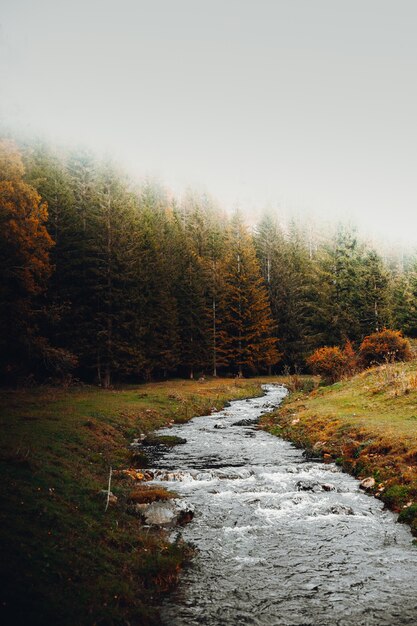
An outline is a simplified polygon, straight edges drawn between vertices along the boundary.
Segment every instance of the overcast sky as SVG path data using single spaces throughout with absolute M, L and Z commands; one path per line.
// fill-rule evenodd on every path
M 362 227 L 390 239 L 401 238 L 417 244 L 417 1 L 409 0 L 0 0 L 0 115 L 3 123 L 70 144 L 80 142 L 100 152 L 109 152 L 139 177 L 156 175 L 178 193 L 188 185 L 206 188 L 226 207 L 240 206 L 250 211 L 269 206 L 332 217 L 351 216 Z

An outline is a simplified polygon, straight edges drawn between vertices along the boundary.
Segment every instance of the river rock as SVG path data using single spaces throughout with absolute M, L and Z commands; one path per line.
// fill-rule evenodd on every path
M 150 503 L 134 504 L 129 507 L 129 511 L 139 516 L 145 524 L 153 526 L 170 527 L 178 525 L 182 525 L 191 521 L 194 515 L 194 507 L 189 503 L 179 499 L 173 499 L 166 501 L 158 501 Z
M 176 471 L 158 470 L 153 471 L 153 479 L 164 482 L 187 481 L 192 481 L 194 478 L 194 473 L 190 471 L 186 471 L 180 470 Z
M 317 493 L 321 491 L 325 491 L 329 492 L 335 490 L 335 486 L 329 483 L 325 483 L 321 484 L 315 481 L 307 480 L 299 480 L 296 485 L 298 491 L 307 491 Z
M 232 426 L 250 426 L 255 424 L 259 420 L 249 419 L 243 419 L 239 421 L 232 424 Z
M 326 491 L 333 491 L 335 490 L 335 486 L 329 483 L 325 483 L 321 485 L 323 490 Z
M 354 512 L 352 508 L 348 506 L 338 504 L 331 506 L 328 512 L 332 514 L 343 515 L 354 515 Z
M 312 449 L 305 449 L 302 454 L 305 459 L 312 462 L 322 462 L 323 458 L 321 452 L 315 451 Z
M 376 482 L 374 478 L 372 477 L 367 477 L 360 482 L 360 487 L 365 490 L 369 490 L 373 488 L 375 486 Z
M 253 470 L 246 468 L 235 468 L 237 469 L 224 470 L 220 470 L 222 469 L 216 471 L 215 475 L 218 479 L 231 480 L 240 480 L 250 478 L 254 474 Z
M 298 491 L 302 491 L 317 492 L 322 490 L 321 486 L 318 482 L 314 481 L 304 480 L 300 480 L 296 483 L 296 487 Z

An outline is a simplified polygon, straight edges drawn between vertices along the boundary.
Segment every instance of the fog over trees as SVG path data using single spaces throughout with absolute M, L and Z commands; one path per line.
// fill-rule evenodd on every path
M 356 345 L 369 333 L 390 326 L 416 337 L 417 274 L 413 259 L 388 258 L 369 246 L 352 228 L 341 226 L 328 233 L 318 227 L 316 234 L 296 221 L 282 223 L 279 216 L 267 211 L 255 227 L 249 227 L 240 211 L 229 214 L 207 195 L 190 191 L 178 200 L 159 184 L 148 182 L 138 186 L 111 162 L 98 160 L 86 152 L 59 151 L 41 142 L 14 142 L 6 138 L 0 143 L 1 251 L 1 369 L 3 382 L 76 378 L 107 387 L 116 382 L 158 379 L 176 375 L 191 377 L 212 374 L 246 375 L 306 368 L 306 357 L 323 344 L 344 346 L 348 339 Z

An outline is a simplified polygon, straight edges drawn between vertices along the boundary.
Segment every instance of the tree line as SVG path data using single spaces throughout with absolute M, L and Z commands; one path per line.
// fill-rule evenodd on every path
M 191 377 L 207 374 L 249 375 L 255 373 L 304 368 L 309 354 L 319 346 L 359 342 L 369 333 L 389 325 L 416 336 L 417 275 L 412 264 L 389 263 L 359 239 L 351 229 L 341 228 L 331 236 L 313 236 L 295 221 L 283 226 L 275 216 L 266 214 L 252 230 L 238 211 L 230 216 L 207 195 L 189 192 L 179 201 L 156 183 L 135 184 L 111 162 L 97 160 L 87 152 L 58 151 L 42 143 L 16 143 L 7 139 L 0 141 L 0 256 L 1 260 L 0 363 L 2 383 L 74 377 L 107 387 L 117 381 L 146 380 L 176 375 Z

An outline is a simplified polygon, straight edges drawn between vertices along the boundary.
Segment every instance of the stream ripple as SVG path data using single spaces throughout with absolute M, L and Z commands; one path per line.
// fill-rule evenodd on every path
M 357 481 L 334 465 L 307 461 L 292 444 L 255 428 L 260 415 L 278 406 L 287 392 L 282 386 L 264 385 L 264 397 L 235 401 L 223 410 L 209 416 L 197 417 L 185 425 L 176 426 L 160 433 L 186 437 L 187 443 L 164 452 L 154 464 L 164 485 L 176 491 L 195 506 L 196 514 L 193 521 L 183 530 L 183 538 L 198 548 L 196 556 L 182 574 L 179 587 L 165 602 L 161 612 L 164 625 L 171 626 L 209 625 L 214 626 L 254 625 L 283 626 L 371 625 L 386 626 L 417 624 L 417 551 L 408 528 L 395 523 L 396 516 L 384 510 L 380 501 L 361 492 Z

